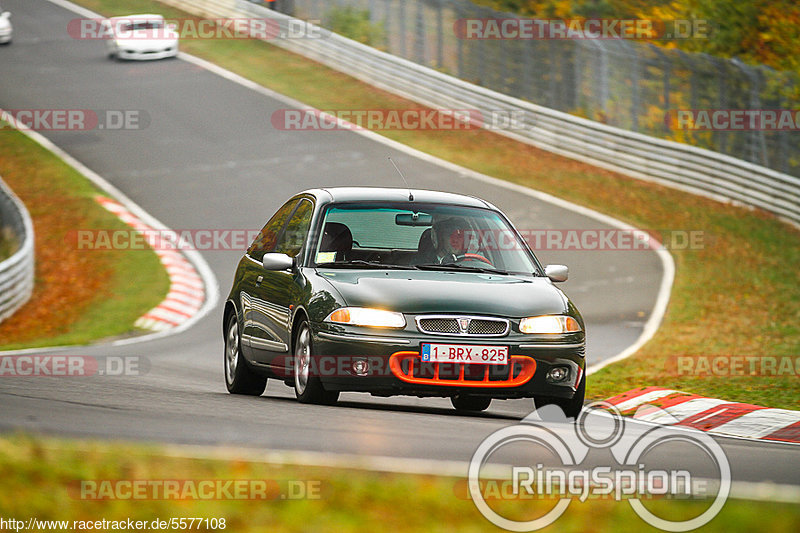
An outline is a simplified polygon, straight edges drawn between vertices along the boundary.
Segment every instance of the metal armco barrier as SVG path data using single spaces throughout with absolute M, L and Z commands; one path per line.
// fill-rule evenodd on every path
M 524 117 L 522 128 L 493 130 L 539 148 L 638 178 L 657 182 L 723 201 L 730 201 L 767 210 L 796 225 L 800 224 L 800 178 L 779 172 L 719 153 L 610 126 L 537 105 L 481 87 L 367 46 L 322 29 L 320 38 L 270 39 L 271 43 L 314 60 L 380 88 L 429 106 L 452 109 L 476 109 L 485 117 L 508 115 Z M 284 27 L 303 22 L 246 0 L 159 0 L 165 4 L 179 8 L 198 16 L 216 18 L 233 18 L 250 17 L 276 20 Z
M 10 316 L 30 299 L 34 284 L 34 238 L 33 225 L 26 208 L 7 186 L 4 181 L 0 178 L 0 228 L 4 230 L 9 227 L 11 234 L 18 244 L 16 251 L 8 258 L 0 263 L 0 322 Z

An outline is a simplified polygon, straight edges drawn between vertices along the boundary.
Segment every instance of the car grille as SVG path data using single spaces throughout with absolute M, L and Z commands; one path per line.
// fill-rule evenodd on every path
M 415 384 L 457 387 L 482 387 L 487 388 L 520 386 L 528 382 L 534 375 L 536 368 L 536 362 L 532 357 L 513 355 L 509 357 L 509 365 L 490 365 L 455 363 L 422 362 L 418 352 L 403 351 L 394 353 L 390 358 L 390 368 L 393 375 L 404 382 Z
M 457 334 L 460 332 L 457 319 L 453 318 L 424 318 L 419 320 L 419 329 L 426 333 L 451 334 Z
M 508 328 L 508 324 L 507 321 L 490 320 L 480 319 L 475 319 L 470 322 L 468 329 L 468 333 L 472 335 L 500 335 L 505 334 Z
M 418 329 L 424 333 L 438 335 L 460 335 L 483 336 L 503 336 L 509 331 L 509 324 L 508 320 L 496 318 L 482 317 L 440 316 L 430 316 L 428 317 L 418 317 L 417 320 Z M 463 320 L 467 325 L 465 331 L 461 326 Z

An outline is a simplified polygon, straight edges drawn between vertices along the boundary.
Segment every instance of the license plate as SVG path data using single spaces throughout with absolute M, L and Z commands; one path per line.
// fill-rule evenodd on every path
M 438 362 L 480 364 L 489 364 L 500 365 L 508 363 L 508 346 L 502 346 L 470 345 L 448 344 L 437 344 L 421 343 L 421 358 L 423 362 Z

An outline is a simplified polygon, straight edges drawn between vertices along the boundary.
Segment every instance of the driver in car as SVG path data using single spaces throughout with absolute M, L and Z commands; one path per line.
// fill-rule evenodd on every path
M 466 221 L 458 217 L 452 217 L 434 223 L 432 227 L 431 239 L 435 252 L 435 257 L 430 261 L 439 264 L 456 263 L 467 251 L 468 245 L 466 233 L 469 227 Z

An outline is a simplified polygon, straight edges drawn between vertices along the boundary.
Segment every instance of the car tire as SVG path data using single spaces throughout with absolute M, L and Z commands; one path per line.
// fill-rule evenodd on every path
M 491 397 L 474 396 L 467 394 L 458 394 L 458 395 L 451 397 L 451 403 L 456 410 L 463 411 L 483 411 L 487 409 L 491 403 Z
M 544 407 L 546 405 L 555 405 L 561 408 L 568 419 L 576 419 L 580 413 L 583 407 L 585 396 L 585 391 L 586 377 L 585 373 L 572 399 L 544 397 L 534 397 L 534 407 L 537 409 Z
M 298 326 L 294 344 L 293 365 L 294 388 L 297 400 L 301 403 L 329 405 L 333 405 L 338 401 L 339 391 L 326 391 L 320 379 L 313 371 L 313 343 L 311 337 L 311 331 L 307 321 L 303 320 Z
M 227 389 L 230 393 L 255 396 L 260 396 L 266 390 L 267 378 L 254 372 L 242 355 L 238 321 L 235 313 L 231 313 L 227 321 L 225 332 L 224 370 Z

